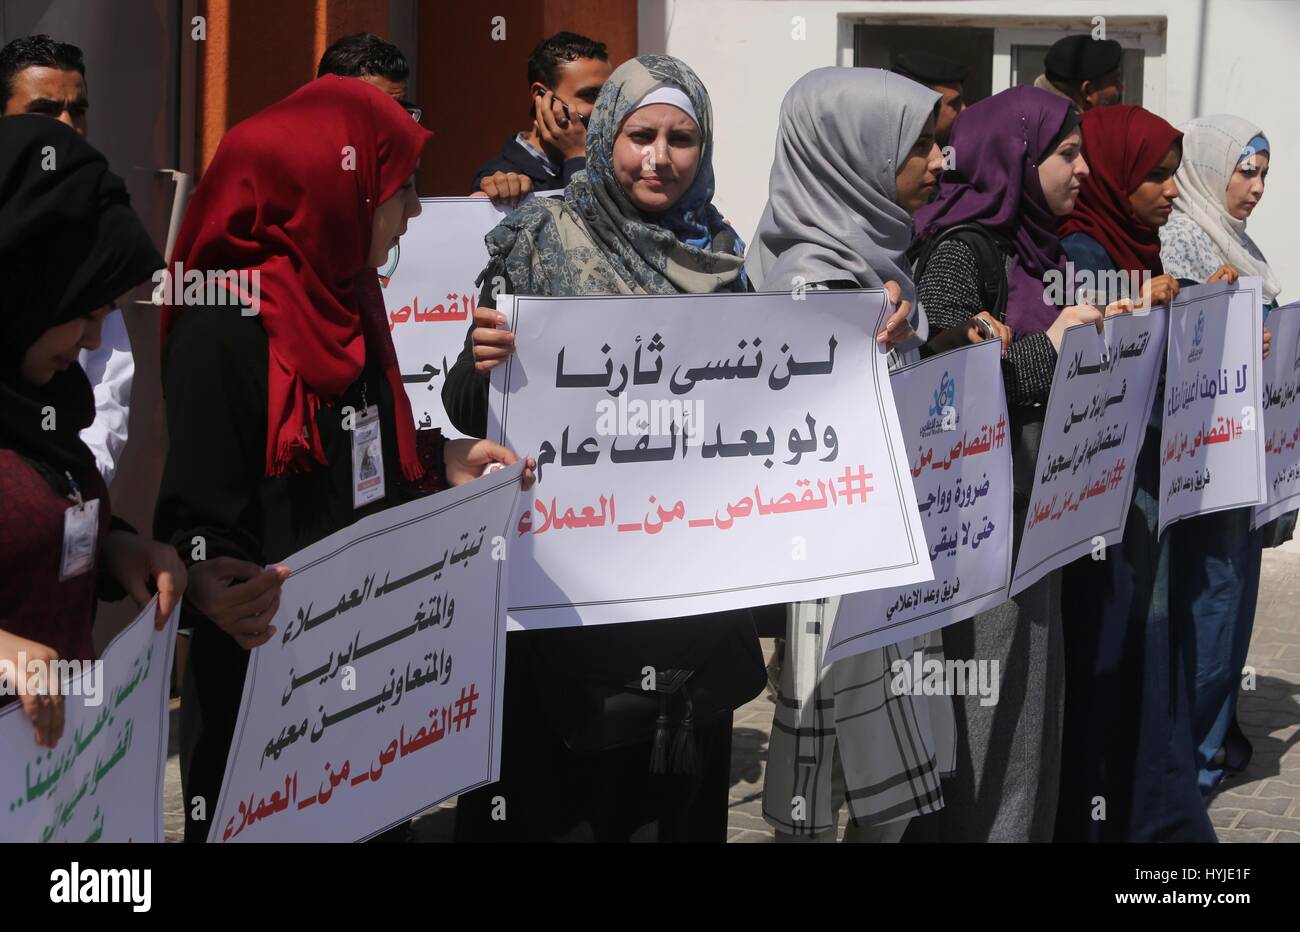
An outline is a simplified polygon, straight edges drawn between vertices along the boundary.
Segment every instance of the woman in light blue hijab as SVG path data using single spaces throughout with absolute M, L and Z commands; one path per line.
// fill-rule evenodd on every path
M 1252 528 L 1252 508 L 1242 508 L 1194 517 L 1170 529 L 1195 567 L 1171 601 L 1173 610 L 1189 616 L 1196 632 L 1196 667 L 1192 714 L 1199 784 L 1204 795 L 1213 791 L 1228 772 L 1240 772 L 1248 766 L 1254 750 L 1236 719 L 1238 692 L 1252 634 L 1260 579 L 1263 547 L 1288 540 L 1295 526 L 1295 512 L 1285 514 L 1261 528 Z M 1264 194 L 1272 147 L 1257 123 L 1230 114 L 1202 116 L 1182 125 L 1184 153 L 1176 178 L 1181 193 L 1168 224 L 1160 229 L 1161 259 L 1167 272 L 1183 281 L 1201 283 L 1211 280 L 1225 264 L 1234 267 L 1241 276 L 1257 276 L 1261 283 L 1264 319 L 1275 305 L 1282 286 L 1261 251 L 1245 230 Z

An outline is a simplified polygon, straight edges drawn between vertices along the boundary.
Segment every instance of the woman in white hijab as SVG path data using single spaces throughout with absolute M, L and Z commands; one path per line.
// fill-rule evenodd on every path
M 1238 684 L 1249 646 L 1257 600 L 1263 545 L 1283 542 L 1295 526 L 1295 513 L 1284 515 L 1262 528 L 1251 529 L 1251 508 L 1231 510 L 1193 518 L 1171 529 L 1177 546 L 1196 560 L 1189 578 L 1171 596 L 1170 612 L 1189 617 L 1196 633 L 1196 662 L 1192 716 L 1200 789 L 1208 795 L 1229 771 L 1244 770 L 1253 751 L 1236 720 Z M 1162 263 L 1166 272 L 1184 281 L 1208 282 L 1221 266 L 1230 265 L 1241 275 L 1261 278 L 1265 317 L 1276 304 L 1281 286 L 1259 248 L 1246 233 L 1247 222 L 1264 194 L 1271 146 L 1256 123 L 1231 115 L 1213 115 L 1195 119 L 1183 126 L 1183 158 L 1175 179 L 1182 195 L 1175 200 L 1173 216 L 1160 231 Z
M 782 104 L 768 203 L 746 260 L 746 271 L 758 291 L 777 292 L 801 288 L 887 288 L 898 309 L 878 341 L 907 351 L 926 330 L 905 254 L 913 236 L 911 214 L 934 195 L 943 159 L 933 137 L 939 94 L 898 75 L 876 69 L 830 67 L 814 70 L 795 83 Z M 789 605 L 785 659 L 781 675 L 764 788 L 764 817 L 776 829 L 778 841 L 835 841 L 839 808 L 847 801 L 851 819 L 846 841 L 896 841 L 912 816 L 942 808 L 941 774 L 952 769 L 952 713 L 951 698 L 896 695 L 890 690 L 889 664 L 927 646 L 923 637 L 821 666 L 840 599 L 836 597 Z M 916 307 L 909 324 L 904 310 Z
M 1258 276 L 1262 279 L 1265 305 L 1274 305 L 1281 287 L 1266 259 L 1246 231 L 1247 221 L 1263 196 L 1270 158 L 1270 146 L 1258 125 L 1233 115 L 1213 115 L 1195 119 L 1179 128 L 1184 132 L 1182 161 L 1175 178 L 1181 193 L 1169 222 L 1160 229 L 1161 260 L 1166 272 L 1177 278 L 1205 283 L 1222 265 L 1230 264 L 1243 276 Z

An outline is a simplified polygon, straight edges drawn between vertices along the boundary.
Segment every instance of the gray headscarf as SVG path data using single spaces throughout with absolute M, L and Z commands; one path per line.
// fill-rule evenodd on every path
M 712 163 L 713 126 L 710 99 L 698 76 L 683 62 L 666 55 L 644 55 L 621 64 L 601 89 L 586 134 L 586 169 L 574 175 L 562 201 L 554 198 L 530 198 L 485 237 L 492 263 L 485 274 L 490 277 L 494 268 L 504 268 L 515 293 L 553 296 L 658 293 L 706 293 L 722 290 L 744 290 L 742 243 L 711 203 L 714 190 Z M 654 217 L 643 215 L 628 200 L 612 171 L 613 145 L 623 121 L 650 92 L 665 85 L 680 89 L 689 99 L 701 131 L 701 163 L 691 187 L 671 210 Z
M 903 76 L 878 69 L 827 66 L 807 73 L 794 84 L 782 102 L 774 163 L 770 174 L 769 199 L 745 263 L 750 278 L 759 291 L 791 290 L 797 276 L 805 283 L 848 281 L 862 287 L 878 287 L 888 280 L 898 281 L 904 298 L 917 305 L 910 264 L 905 255 L 913 234 L 912 217 L 896 201 L 896 174 L 942 95 Z

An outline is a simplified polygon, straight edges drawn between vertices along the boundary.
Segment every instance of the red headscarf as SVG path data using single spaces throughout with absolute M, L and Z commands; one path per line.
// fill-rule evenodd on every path
M 188 271 L 260 271 L 260 321 L 269 343 L 266 476 L 279 476 L 326 463 L 314 415 L 321 404 L 334 401 L 360 377 L 370 351 L 387 379 L 395 402 L 400 463 L 408 481 L 421 478 L 414 421 L 401 379 L 375 271 L 366 265 L 375 208 L 398 192 L 412 174 L 429 133 L 392 98 L 360 79 L 324 76 L 232 128 L 224 136 L 189 205 L 171 257 Z M 167 305 L 162 317 L 163 342 L 183 307 Z
M 1142 107 L 1133 105 L 1093 107 L 1081 116 L 1083 152 L 1091 173 L 1083 180 L 1075 210 L 1062 221 L 1058 232 L 1061 238 L 1077 231 L 1088 234 L 1102 246 L 1121 270 L 1162 274 L 1158 231 L 1139 221 L 1132 209 L 1129 198 L 1183 134 L 1166 121 Z

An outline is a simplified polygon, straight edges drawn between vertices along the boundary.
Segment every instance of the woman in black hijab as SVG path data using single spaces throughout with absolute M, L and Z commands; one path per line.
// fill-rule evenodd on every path
M 156 625 L 161 628 L 183 591 L 187 574 L 174 549 L 142 538 L 110 514 L 107 489 L 79 432 L 94 420 L 94 400 L 90 383 L 77 361 L 78 352 L 98 346 L 101 324 L 119 297 L 147 279 L 164 264 L 134 212 L 121 179 L 109 172 L 105 158 L 69 127 L 42 115 L 21 115 L 0 120 L 0 340 L 0 648 L 0 657 L 26 672 L 33 661 L 92 660 L 95 653 L 91 634 L 97 598 L 120 598 L 124 589 L 141 605 L 149 601 L 151 579 L 160 595 Z M 54 747 L 63 728 L 62 698 L 53 684 L 20 682 L 18 691 L 38 744 Z

